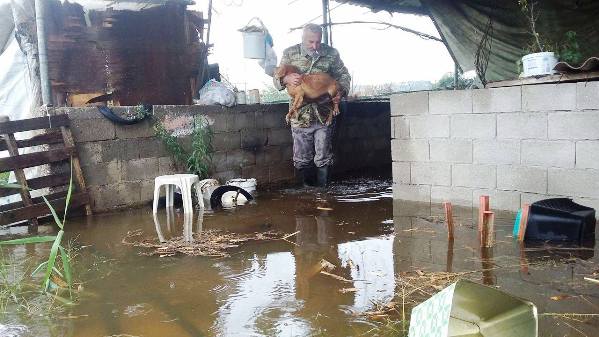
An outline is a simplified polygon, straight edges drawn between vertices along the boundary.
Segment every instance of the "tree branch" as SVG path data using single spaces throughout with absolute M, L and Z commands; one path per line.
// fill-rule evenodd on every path
M 327 26 L 337 25 L 360 24 L 375 24 L 387 26 L 386 28 L 395 28 L 418 36 L 421 38 L 440 42 L 444 42 L 440 38 L 424 33 L 402 26 L 397 25 L 386 22 L 378 21 L 351 21 L 347 22 L 340 22 L 328 23 Z M 290 28 L 290 32 L 303 28 L 303 26 L 298 27 Z

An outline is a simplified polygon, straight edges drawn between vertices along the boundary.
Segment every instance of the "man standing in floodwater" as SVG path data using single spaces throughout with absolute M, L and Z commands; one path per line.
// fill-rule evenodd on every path
M 325 126 L 326 117 L 333 108 L 333 102 L 329 101 L 323 104 L 311 103 L 302 106 L 290 121 L 293 140 L 293 159 L 295 168 L 300 172 L 304 186 L 314 185 L 314 168 L 316 168 L 316 186 L 326 187 L 329 180 L 330 168 L 333 163 L 332 134 L 335 123 Z M 332 99 L 337 103 L 344 96 L 348 94 L 351 82 L 351 77 L 343 63 L 337 50 L 321 42 L 322 34 L 321 26 L 314 24 L 308 24 L 303 28 L 302 43 L 290 47 L 284 50 L 280 65 L 291 65 L 297 67 L 300 73 L 292 73 L 280 78 L 274 77 L 274 85 L 279 90 L 283 90 L 287 84 L 297 85 L 301 84 L 301 74 L 305 74 L 321 72 L 327 73 L 335 79 L 341 88 L 338 96 Z

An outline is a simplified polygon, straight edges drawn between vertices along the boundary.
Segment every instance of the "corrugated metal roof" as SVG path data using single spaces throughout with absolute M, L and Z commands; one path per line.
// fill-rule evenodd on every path
M 194 3 L 192 0 L 72 0 L 68 3 L 76 3 L 82 5 L 85 9 L 90 10 L 103 10 L 110 7 L 116 10 L 128 10 L 137 11 L 154 7 L 163 5 L 169 2 L 176 2 L 189 5 Z M 66 3 L 66 0 L 61 1 Z

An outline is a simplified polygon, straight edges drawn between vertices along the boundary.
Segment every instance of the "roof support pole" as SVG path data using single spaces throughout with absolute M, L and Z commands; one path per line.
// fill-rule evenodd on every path
M 50 81 L 48 71 L 48 65 L 46 25 L 45 24 L 47 15 L 46 6 L 47 1 L 43 0 L 35 0 L 36 25 L 37 31 L 38 50 L 40 77 L 42 97 L 42 104 L 48 106 L 52 106 L 52 95 Z
M 328 32 L 329 26 L 328 24 L 329 0 L 322 0 L 323 13 L 322 17 L 323 17 L 322 31 L 323 30 L 322 34 L 323 38 L 323 43 L 328 44 L 329 42 L 329 37 Z

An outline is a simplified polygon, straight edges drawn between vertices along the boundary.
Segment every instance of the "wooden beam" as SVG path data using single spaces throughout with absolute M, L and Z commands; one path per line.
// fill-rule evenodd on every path
M 71 158 L 71 168 L 75 183 L 79 191 L 83 192 L 87 191 L 84 176 L 81 168 L 79 159 L 76 150 Z M 65 127 L 60 127 L 64 143 L 66 148 L 75 148 L 75 143 L 71 132 L 69 128 Z M 92 213 L 91 207 L 89 203 L 85 205 L 85 209 L 86 215 L 91 215 Z
M 454 238 L 454 225 L 453 221 L 452 204 L 449 202 L 443 202 L 443 204 L 445 212 L 445 219 L 447 224 L 448 232 L 448 240 L 453 240 Z
M 29 206 L 33 205 L 29 191 L 26 177 L 24 172 L 22 168 L 17 168 L 12 170 L 6 170 L 9 171 L 13 171 L 15 175 L 18 184 L 21 185 L 21 189 L 19 191 L 22 201 L 25 206 Z M 3 134 L 3 135 L 7 149 L 11 157 L 19 156 L 17 143 L 13 133 Z M 38 223 L 36 217 L 31 217 L 30 220 L 32 225 L 37 225 Z M 1 120 L 8 124 L 9 118 L 5 116 Z
M 63 126 L 69 126 L 70 122 L 68 116 L 63 114 L 53 116 L 41 117 L 29 119 L 10 121 L 4 122 L 0 122 L 0 134 L 13 134 L 19 132 L 43 129 L 57 128 Z
M 69 183 L 70 177 L 68 174 L 57 174 L 59 175 L 54 175 L 44 176 L 30 179 L 27 181 L 29 189 L 33 190 L 51 187 L 55 187 L 67 185 Z M 17 190 L 11 189 L 0 189 L 0 197 L 18 194 Z
M 481 234 L 483 229 L 484 213 L 484 212 L 489 211 L 490 211 L 490 203 L 489 196 L 483 195 L 479 197 L 479 204 L 478 223 L 478 227 L 479 237 Z
M 522 213 L 520 222 L 519 226 L 518 239 L 519 242 L 523 242 L 525 237 L 526 230 L 528 219 L 530 209 L 530 205 L 528 204 L 524 204 L 522 208 Z
M 31 167 L 67 160 L 75 153 L 75 148 L 71 147 L 69 148 L 59 149 L 32 153 L 4 158 L 0 158 L 0 172 L 12 171 L 17 169 L 21 169 Z
M 58 132 L 51 132 L 47 133 L 41 134 L 28 139 L 16 140 L 17 146 L 21 149 L 36 146 L 50 144 L 62 143 L 63 141 L 61 134 Z M 0 151 L 4 151 L 7 150 L 6 144 L 0 142 Z
M 45 203 L 39 203 L 31 206 L 27 206 L 0 213 L 0 225 L 6 225 L 37 217 L 44 216 L 51 213 L 48 207 Z M 73 208 L 90 203 L 87 193 L 76 193 L 71 196 L 71 201 L 68 208 Z M 51 200 L 50 204 L 55 208 L 56 212 L 64 211 L 66 198 Z

